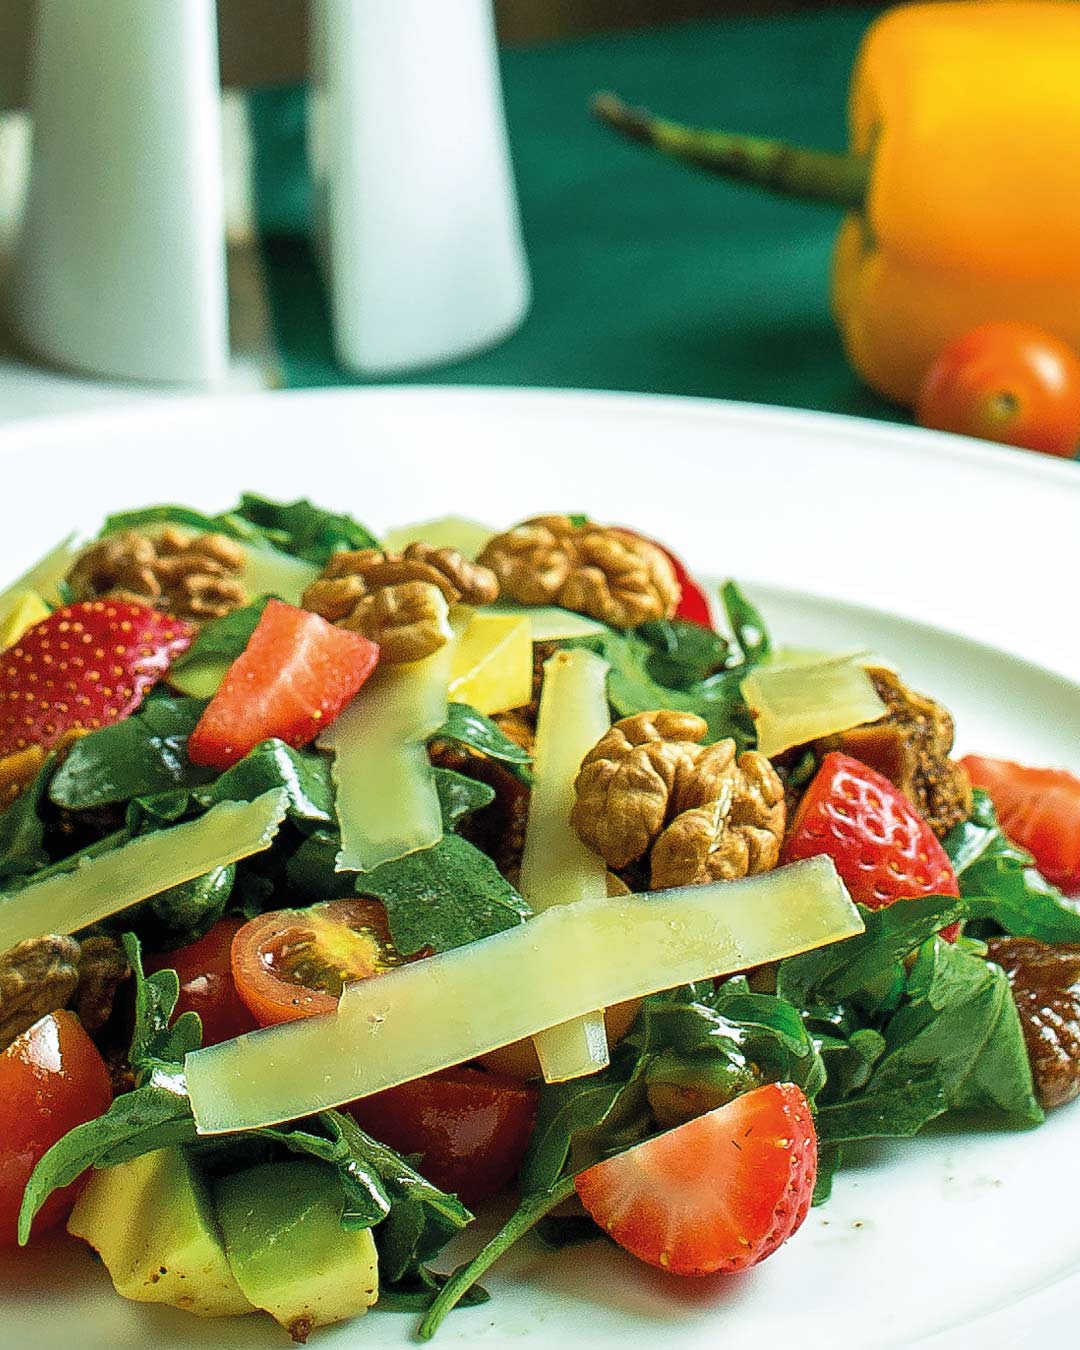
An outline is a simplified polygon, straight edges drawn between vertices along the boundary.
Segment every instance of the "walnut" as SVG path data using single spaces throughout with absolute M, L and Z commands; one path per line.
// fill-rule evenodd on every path
M 359 632 L 379 642 L 381 659 L 393 663 L 417 660 L 439 650 L 452 635 L 447 616 L 449 605 L 460 603 L 477 606 L 490 603 L 498 597 L 499 586 L 492 572 L 466 559 L 456 551 L 413 542 L 400 554 L 371 549 L 334 553 L 320 577 L 308 587 L 303 596 L 304 606 L 339 626 Z
M 1080 1096 L 1080 945 L 1053 946 L 1028 938 L 992 938 L 988 943 L 988 959 L 1001 966 L 1008 977 L 1019 1015 L 1037 1094 L 1040 1104 L 1047 1109 L 1062 1105 Z
M 78 985 L 79 944 L 74 938 L 60 935 L 49 935 L 26 940 L 0 955 L 0 1048 L 5 1048 L 42 1017 L 65 1007 Z
M 932 700 L 907 688 L 894 672 L 880 667 L 867 671 L 888 712 L 883 718 L 814 743 L 816 751 L 840 750 L 869 765 L 893 782 L 909 799 L 940 839 L 954 826 L 970 816 L 972 805 L 971 782 L 963 766 L 949 758 L 954 738 L 954 723 L 948 711 Z
M 651 887 L 659 889 L 737 878 L 769 870 L 777 864 L 785 823 L 784 788 L 768 760 L 753 750 L 738 754 L 733 739 L 702 745 L 708 727 L 702 718 L 680 711 L 645 712 L 616 722 L 585 758 L 577 780 L 572 822 L 579 836 L 617 871 L 649 854 Z
M 111 1015 L 117 988 L 131 973 L 122 945 L 117 938 L 103 935 L 87 937 L 81 941 L 78 962 L 78 983 L 72 1005 L 84 1027 L 91 1032 L 99 1030 L 108 1020 Z
M 96 543 L 76 561 L 66 579 L 77 601 L 115 595 L 151 605 L 178 618 L 197 623 L 222 616 L 247 603 L 248 596 L 238 577 L 246 563 L 245 549 L 222 533 L 193 534 L 168 526 L 153 535 L 134 530 L 119 532 Z
M 671 563 L 661 549 L 631 533 L 589 522 L 578 525 L 568 516 L 552 515 L 532 518 L 489 541 L 478 560 L 493 570 L 504 593 L 524 604 L 555 604 L 591 616 L 617 628 L 631 628 L 645 622 L 672 616 L 680 598 L 680 586 Z

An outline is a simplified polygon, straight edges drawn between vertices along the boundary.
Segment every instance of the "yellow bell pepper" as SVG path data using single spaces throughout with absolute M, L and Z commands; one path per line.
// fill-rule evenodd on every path
M 1035 323 L 1080 350 L 1080 175 L 1072 170 L 1080 144 L 1080 5 L 1066 0 L 961 0 L 903 6 L 883 14 L 867 31 L 855 66 L 850 97 L 850 152 L 836 155 L 757 138 L 687 128 L 627 107 L 609 94 L 596 100 L 597 115 L 621 131 L 696 165 L 786 194 L 847 207 L 834 255 L 833 309 L 850 361 L 866 382 L 890 399 L 911 406 L 928 367 L 950 340 L 985 320 L 1014 319 Z

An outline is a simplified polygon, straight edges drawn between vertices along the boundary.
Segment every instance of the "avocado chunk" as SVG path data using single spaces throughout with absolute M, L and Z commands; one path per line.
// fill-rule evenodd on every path
M 297 1342 L 305 1340 L 310 1330 L 361 1314 L 376 1301 L 378 1291 L 376 1250 L 370 1229 L 346 1230 L 342 1226 L 343 1197 L 334 1171 L 318 1163 L 298 1160 L 264 1164 L 223 1178 L 216 1183 L 214 1198 L 228 1258 L 237 1283 L 252 1304 L 269 1312 Z
M 169 1304 L 205 1317 L 242 1314 L 254 1311 L 230 1270 L 208 1190 L 184 1150 L 169 1147 L 92 1174 L 69 1218 L 68 1232 L 87 1241 L 100 1255 L 118 1292 L 129 1299 Z

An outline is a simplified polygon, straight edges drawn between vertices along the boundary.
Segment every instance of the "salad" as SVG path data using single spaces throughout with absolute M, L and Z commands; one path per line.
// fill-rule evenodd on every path
M 267 1312 L 295 1339 L 371 1309 L 412 1312 L 427 1339 L 451 1310 L 488 1300 L 481 1278 L 510 1246 L 530 1234 L 551 1246 L 607 1239 L 674 1277 L 744 1270 L 771 1255 L 824 1202 L 854 1140 L 909 1137 L 946 1114 L 1021 1130 L 1080 1094 L 1080 876 L 1080 779 L 985 757 L 952 758 L 952 717 L 876 652 L 784 648 L 733 581 L 712 601 L 674 554 L 639 531 L 577 515 L 538 516 L 500 532 L 454 516 L 376 537 L 348 514 L 251 495 L 215 517 L 171 504 L 112 515 L 92 542 L 64 541 L 0 596 L 0 1247 L 35 1241 L 60 1226 L 95 1249 L 119 1294 L 216 1317 Z M 515 1205 L 500 1230 L 454 1270 L 443 1249 L 467 1250 L 472 1216 L 508 1191 Z

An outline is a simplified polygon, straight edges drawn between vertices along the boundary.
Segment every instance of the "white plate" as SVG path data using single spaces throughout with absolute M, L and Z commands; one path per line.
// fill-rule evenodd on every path
M 957 714 L 961 745 L 1080 769 L 1080 639 L 1073 594 L 1080 567 L 1080 468 L 1021 453 L 854 420 L 688 400 L 583 394 L 384 389 L 201 400 L 11 426 L 0 431 L 0 469 L 7 484 L 0 576 L 12 575 L 75 523 L 90 528 L 106 510 L 163 499 L 221 508 L 244 487 L 279 496 L 302 495 L 352 511 L 376 528 L 453 511 L 500 523 L 543 510 L 580 510 L 663 537 L 703 571 L 745 578 L 781 641 L 870 645 L 893 656 L 913 683 L 942 698 Z M 523 1245 L 487 1281 L 496 1298 L 484 1308 L 454 1314 L 439 1334 L 442 1345 L 737 1346 L 781 1340 L 804 1347 L 985 1347 L 1069 1342 L 1080 1301 L 1080 1239 L 1073 1198 L 1080 1193 L 1080 1108 L 1061 1110 L 1036 1134 L 946 1133 L 864 1151 L 839 1178 L 832 1199 L 777 1256 L 746 1276 L 687 1282 L 657 1275 L 600 1243 L 555 1254 Z M 269 1345 L 283 1340 L 260 1318 L 205 1324 L 176 1311 L 125 1304 L 88 1253 L 64 1244 L 0 1264 L 4 1344 L 38 1350 L 153 1344 L 162 1348 Z M 415 1320 L 397 1315 L 376 1315 L 317 1337 L 321 1347 L 406 1344 Z

